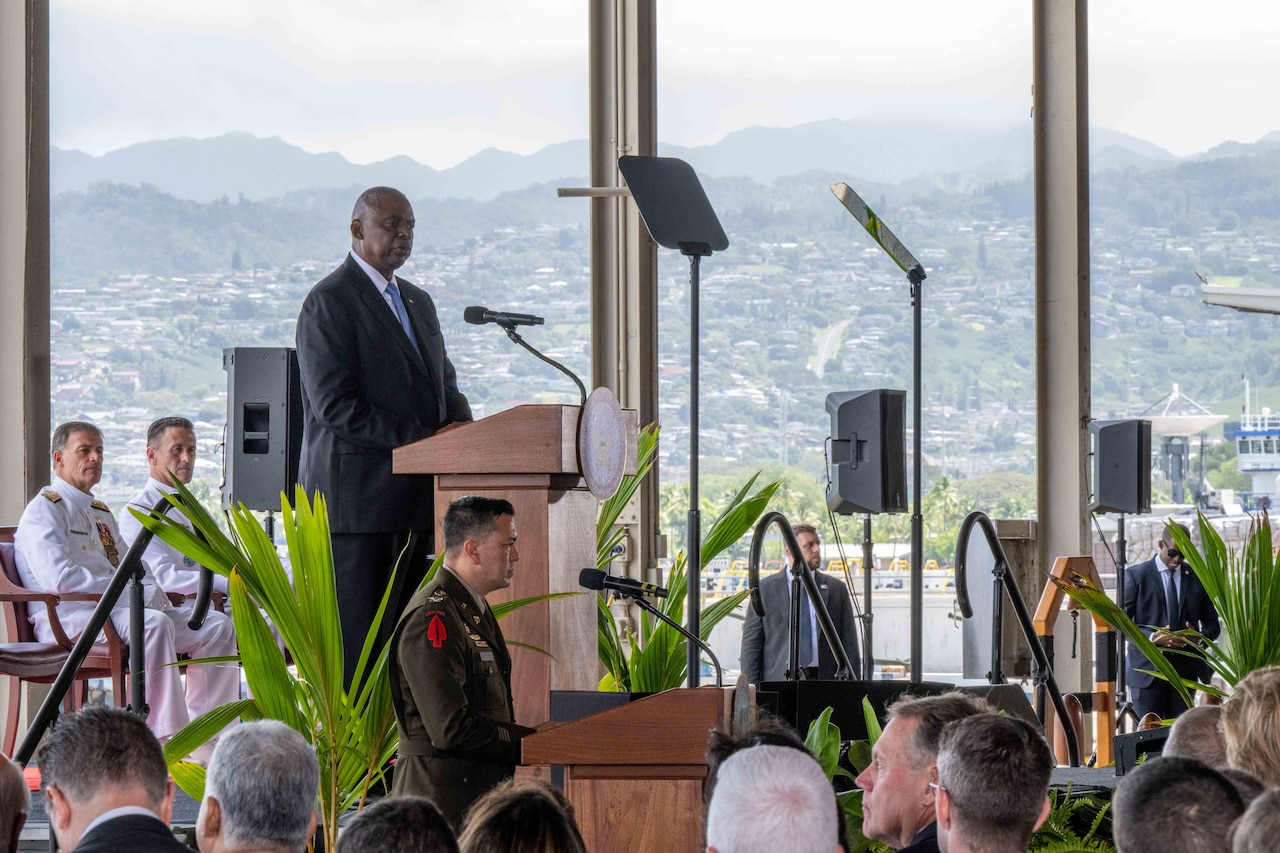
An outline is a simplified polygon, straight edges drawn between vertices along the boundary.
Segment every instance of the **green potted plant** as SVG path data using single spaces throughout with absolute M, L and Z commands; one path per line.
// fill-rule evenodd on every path
M 1198 513 L 1197 523 L 1202 545 L 1198 549 L 1188 534 L 1175 524 L 1169 528 L 1177 548 L 1183 553 L 1185 562 L 1196 573 L 1219 615 L 1225 639 L 1211 640 L 1191 628 L 1178 632 L 1201 650 L 1181 654 L 1202 654 L 1213 672 L 1232 688 L 1252 670 L 1280 663 L 1280 559 L 1275 555 L 1269 519 L 1265 514 L 1254 519 L 1241 549 L 1231 549 L 1203 515 Z M 1080 576 L 1055 582 L 1087 610 L 1115 627 L 1139 648 L 1156 669 L 1155 674 L 1169 682 L 1188 704 L 1193 704 L 1193 689 L 1221 697 L 1224 693 L 1216 687 L 1181 678 L 1167 658 L 1111 597 Z

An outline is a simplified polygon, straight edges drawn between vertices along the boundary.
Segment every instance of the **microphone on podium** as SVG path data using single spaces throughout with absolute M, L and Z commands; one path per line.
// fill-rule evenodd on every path
M 668 590 L 660 586 L 643 582 L 631 578 L 613 576 L 597 569 L 589 568 L 583 568 L 580 573 L 579 582 L 582 587 L 595 590 L 608 589 L 630 597 L 634 596 L 651 595 L 658 598 L 666 598 L 670 595 Z
M 481 306 L 469 306 L 464 311 L 464 321 L 469 324 L 478 325 L 494 323 L 500 326 L 507 327 L 522 325 L 543 325 L 545 322 L 544 318 L 526 314 L 492 311 Z

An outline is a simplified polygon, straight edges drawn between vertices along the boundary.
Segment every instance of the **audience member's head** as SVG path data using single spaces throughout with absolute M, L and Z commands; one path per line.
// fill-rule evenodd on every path
M 459 847 L 449 823 L 430 799 L 414 796 L 400 796 L 383 799 L 363 809 L 342 831 L 336 844 L 336 853 L 458 853 Z
M 1164 756 L 1194 759 L 1217 769 L 1227 766 L 1226 745 L 1220 726 L 1222 707 L 1215 705 L 1203 705 L 1189 709 L 1175 719 L 1162 752 Z
M 1018 718 L 985 713 L 948 725 L 943 733 L 937 760 L 938 779 L 937 800 L 939 848 L 950 853 L 973 851 L 1021 853 L 1027 849 L 1033 832 L 1043 823 L 1049 812 L 1048 787 L 1055 759 L 1040 730 Z
M 936 820 L 935 793 L 930 784 L 937 782 L 937 757 L 943 729 L 950 723 L 992 711 L 981 699 L 959 692 L 922 697 L 903 696 L 888 707 L 888 722 L 872 750 L 873 761 L 857 778 L 856 783 L 863 791 L 863 834 L 888 844 L 896 849 L 908 846 L 916 834 Z
M 1259 796 L 1250 804 L 1241 818 L 1236 822 L 1232 834 L 1232 853 L 1273 853 L 1280 844 L 1280 788 L 1267 791 Z
M 266 720 L 240 724 L 221 737 L 214 749 L 206 777 L 205 793 L 197 821 L 197 842 L 202 853 L 244 853 L 266 851 L 277 853 L 300 853 L 315 834 L 319 771 L 316 753 L 300 734 L 280 721 Z
M 1230 767 L 1221 767 L 1216 769 L 1233 784 L 1240 795 L 1245 806 L 1247 808 L 1251 802 L 1267 790 L 1267 786 L 1253 775 L 1245 771 Z
M 708 774 L 704 784 L 704 802 L 709 803 L 713 793 L 719 766 L 730 756 L 741 750 L 766 745 L 795 749 L 811 755 L 805 743 L 788 723 L 780 718 L 764 712 L 760 712 L 755 723 L 748 728 L 734 734 L 713 730 L 710 737 L 707 754 Z M 836 801 L 838 839 L 842 849 L 849 849 L 844 811 Z
M 1280 666 L 1270 666 L 1253 671 L 1237 684 L 1232 695 L 1223 705 L 1221 725 L 1226 744 L 1229 765 L 1249 772 L 1271 787 L 1280 787 Z
M 467 813 L 464 830 L 459 837 L 459 845 L 463 853 L 586 853 L 586 847 L 575 822 L 572 807 L 558 789 L 539 782 L 519 780 L 508 780 L 486 794 L 472 805 Z
M 1218 771 L 1196 760 L 1174 757 L 1159 757 L 1140 765 L 1125 775 L 1116 788 L 1113 798 L 1114 837 L 1119 853 L 1219 853 L 1227 848 L 1232 824 L 1244 811 L 1243 802 L 1234 785 Z
M 830 853 L 839 849 L 834 789 L 816 759 L 808 753 L 784 746 L 758 746 L 736 752 L 721 763 L 707 815 L 707 851 L 717 853 Z
M 30 795 L 21 768 L 0 754 L 0 853 L 13 853 L 17 848 L 19 834 L 30 809 Z
M 173 791 L 161 745 L 141 717 L 120 709 L 96 707 L 61 717 L 37 757 L 50 823 L 60 848 L 74 851 L 88 825 L 101 814 L 114 809 L 129 806 L 146 808 L 167 825 L 171 819 Z

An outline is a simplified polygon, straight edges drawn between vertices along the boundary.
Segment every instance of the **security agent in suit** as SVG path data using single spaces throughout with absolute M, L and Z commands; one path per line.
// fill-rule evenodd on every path
M 752 684 L 784 680 L 789 662 L 790 571 L 784 570 L 761 579 L 759 588 L 766 614 L 763 620 L 748 606 L 741 642 L 741 668 Z M 855 616 L 849 592 L 844 582 L 830 575 L 816 572 L 821 565 L 821 542 L 815 527 L 808 524 L 797 524 L 792 527 L 805 562 L 815 573 L 815 581 L 854 670 L 855 677 L 859 677 L 860 660 Z M 818 630 L 812 604 L 806 595 L 801 610 L 801 664 L 808 678 L 831 679 L 836 674 L 836 659 L 825 639 Z
M 80 853 L 190 853 L 189 848 L 177 841 L 170 830 L 174 791 L 160 744 L 139 716 L 116 708 L 94 707 L 60 718 L 37 757 L 50 824 L 60 849 Z
M 1209 639 L 1216 639 L 1220 632 L 1219 617 L 1199 578 L 1185 563 L 1166 527 L 1154 558 L 1127 568 L 1125 578 L 1124 610 L 1148 635 L 1156 646 L 1172 650 L 1165 655 L 1183 677 L 1207 683 L 1213 673 L 1203 657 L 1172 652 L 1177 649 L 1196 651 L 1192 645 L 1171 632 L 1192 627 Z M 1126 683 L 1132 689 L 1134 705 L 1139 717 L 1153 711 L 1164 719 L 1175 717 L 1188 709 L 1175 690 L 1166 681 L 1140 670 L 1154 670 L 1154 666 L 1131 642 L 1127 648 Z M 1177 524 L 1184 532 L 1188 532 L 1185 525 Z
M 434 304 L 426 292 L 394 275 L 411 254 L 415 222 L 412 207 L 403 194 L 388 187 L 366 189 L 355 204 L 350 225 L 353 246 L 345 262 L 316 285 L 305 300 L 298 319 L 296 337 L 304 421 L 299 480 L 310 491 L 319 490 L 328 501 L 348 682 L 394 565 L 413 531 L 419 534 L 406 571 L 401 571 L 379 639 L 385 642 L 406 600 L 424 576 L 434 522 L 432 481 L 428 476 L 392 474 L 392 450 L 432 435 L 448 424 L 472 420 L 469 404 L 457 387 L 455 371 L 447 356 Z
M 489 593 L 509 586 L 519 557 L 513 505 L 504 500 L 469 495 L 452 502 L 444 518 L 445 562 L 434 581 L 414 596 L 396 628 L 388 667 L 399 734 L 398 756 L 393 775 L 393 795 L 421 795 L 432 799 L 455 828 L 460 830 L 465 810 L 491 788 L 514 775 L 521 737 L 532 730 L 515 725 L 511 688 L 511 660 L 502 633 L 484 597 Z

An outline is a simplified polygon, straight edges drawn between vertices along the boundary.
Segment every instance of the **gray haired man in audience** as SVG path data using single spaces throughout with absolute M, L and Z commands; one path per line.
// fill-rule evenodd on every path
M 302 853 L 315 832 L 319 769 L 314 750 L 296 731 L 281 722 L 266 720 L 241 724 L 218 740 L 206 775 L 206 787 L 197 822 L 197 841 L 201 853 Z
M 1144 763 L 1125 775 L 1117 787 L 1113 797 L 1114 837 L 1119 853 L 1219 853 L 1229 848 L 1232 824 L 1244 811 L 1243 801 L 1232 782 L 1212 768 L 1195 760 L 1175 757 L 1162 757 Z
M 707 853 L 830 853 L 842 850 L 837 839 L 837 819 L 834 789 L 818 762 L 809 754 L 788 747 L 758 746 L 736 752 L 720 763 L 707 817 Z
M 1032 834 L 1046 819 L 1051 808 L 1047 794 L 1054 758 L 1040 731 L 1021 719 L 986 713 L 948 725 L 942 735 L 937 762 L 936 808 L 940 849 L 946 853 L 1022 853 L 1027 850 Z
M 947 724 L 991 711 L 991 707 L 978 698 L 957 692 L 936 696 L 917 697 L 903 696 L 888 707 L 888 723 L 872 750 L 872 763 L 856 778 L 856 784 L 863 790 L 864 834 L 908 853 L 938 853 L 935 786 L 938 781 L 937 758 L 942 732 Z

